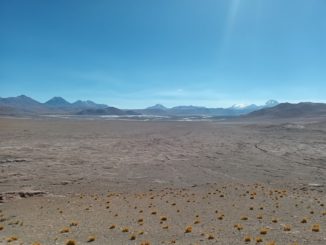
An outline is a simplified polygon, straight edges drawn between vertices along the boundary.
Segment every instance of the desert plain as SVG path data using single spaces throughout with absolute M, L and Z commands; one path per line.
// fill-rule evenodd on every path
M 322 120 L 273 121 L 261 122 L 235 120 L 231 121 L 206 121 L 196 122 L 174 121 L 130 121 L 87 118 L 79 119 L 73 118 L 67 119 L 38 117 L 40 118 L 0 118 L 0 244 L 60 244 L 64 245 L 85 244 L 218 244 L 319 245 L 326 244 L 326 122 Z

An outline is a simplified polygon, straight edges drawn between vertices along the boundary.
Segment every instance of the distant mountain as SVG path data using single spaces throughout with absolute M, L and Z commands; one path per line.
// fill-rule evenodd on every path
M 164 106 L 160 104 L 156 104 L 156 105 L 146 108 L 148 110 L 166 110 L 169 109 Z
M 5 98 L 0 98 L 0 115 L 33 115 L 56 114 L 75 114 L 80 111 L 88 109 L 97 109 L 106 108 L 108 105 L 101 104 L 97 104 L 91 101 L 83 101 L 79 100 L 73 103 L 67 101 L 61 97 L 54 97 L 46 102 L 45 103 L 41 103 L 31 98 L 24 95 L 19 95 L 21 96 Z
M 93 109 L 89 109 L 83 110 L 77 113 L 77 115 L 116 115 L 120 116 L 127 115 L 139 115 L 139 114 L 131 110 L 123 110 L 113 107 L 105 107 L 107 108 Z
M 98 108 L 98 109 L 102 108 L 106 108 L 108 106 L 104 104 L 98 104 L 92 101 L 88 100 L 84 101 L 80 100 L 75 101 L 77 102 L 72 103 L 73 106 L 77 108 L 87 108 L 94 109 Z
M 321 117 L 326 117 L 326 104 L 322 103 L 300 102 L 302 103 L 295 104 L 287 103 L 283 103 L 279 104 L 274 107 L 272 107 L 266 108 L 249 113 L 246 117 L 253 118 L 298 118 Z
M 195 106 L 178 106 L 171 108 L 167 108 L 159 104 L 142 110 L 135 110 L 138 112 L 147 115 L 171 116 L 235 116 L 244 115 L 259 109 L 270 107 L 274 106 L 278 104 L 278 102 L 274 100 L 268 100 L 264 105 L 258 106 L 254 104 L 248 105 L 236 104 L 231 107 L 227 108 L 210 108 Z
M 160 104 L 149 107 L 145 109 L 129 110 L 123 110 L 113 107 L 109 107 L 104 104 L 98 104 L 89 100 L 83 101 L 81 100 L 71 103 L 61 97 L 54 97 L 46 102 L 45 103 L 41 103 L 22 94 L 21 96 L 5 98 L 0 98 L 0 115 L 34 115 L 57 114 L 80 115 L 138 115 L 171 116 L 236 116 L 245 115 L 254 111 L 266 108 L 273 108 L 279 103 L 274 100 L 267 101 L 264 105 L 258 106 L 254 104 L 248 105 L 234 105 L 228 108 L 210 108 L 195 106 L 179 106 L 168 108 Z
M 38 107 L 42 105 L 41 103 L 25 95 L 21 95 L 16 97 L 0 98 L 0 102 L 3 106 L 4 105 L 15 107 Z
M 274 100 L 269 100 L 265 103 L 265 107 L 273 107 L 278 105 L 280 103 L 278 101 Z
M 52 98 L 43 104 L 49 107 L 59 108 L 70 107 L 71 105 L 71 103 L 70 103 L 61 97 L 54 97 Z
M 260 105 L 260 106 L 253 104 L 248 105 L 242 104 L 235 104 L 231 107 L 229 109 L 239 110 L 244 112 L 247 113 L 264 108 L 274 107 L 275 106 L 279 104 L 276 100 L 268 100 L 264 105 Z
M 53 97 L 53 98 L 44 103 L 44 105 L 50 108 L 56 108 L 56 109 L 75 113 L 82 110 L 91 109 L 102 109 L 107 107 L 107 105 L 103 104 L 96 104 L 95 102 L 88 100 L 85 101 L 79 100 L 73 103 L 71 103 L 65 100 L 64 98 L 60 97 Z
M 36 112 L 45 113 L 47 110 L 42 103 L 39 102 L 31 98 L 24 95 L 21 95 L 16 97 L 0 98 L 0 113 L 3 114 L 7 115 L 26 114 L 36 114 Z

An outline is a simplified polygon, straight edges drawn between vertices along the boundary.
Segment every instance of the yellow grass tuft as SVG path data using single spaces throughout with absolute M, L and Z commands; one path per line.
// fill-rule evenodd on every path
M 213 240 L 215 237 L 214 236 L 210 234 L 211 235 L 208 235 L 207 239 L 209 240 Z
M 275 241 L 271 241 L 266 244 L 267 245 L 276 245 L 276 242 Z
M 170 226 L 166 225 L 161 228 L 163 229 L 168 229 L 169 227 Z
M 109 229 L 115 229 L 116 226 L 114 224 L 110 226 Z
M 243 227 L 241 224 L 235 224 L 234 227 L 235 228 L 240 231 L 241 229 L 242 231 Z
M 75 240 L 70 240 L 66 241 L 65 245 L 76 245 L 77 244 Z
M 77 226 L 78 226 L 78 222 L 74 222 L 76 221 L 70 223 L 70 227 Z
M 13 236 L 8 238 L 7 239 L 8 244 L 9 243 L 15 241 L 19 240 L 18 239 L 17 237 Z
M 286 231 L 291 231 L 291 226 L 287 224 L 283 226 L 283 230 Z
M 4 230 L 4 226 L 2 225 L 0 225 L 0 231 Z
M 163 216 L 159 219 L 162 221 L 166 221 L 167 219 L 167 217 Z
M 242 219 L 240 220 L 248 220 L 248 217 L 244 216 L 240 218 Z
M 312 227 L 312 231 L 315 232 L 319 232 L 320 230 L 320 225 L 318 224 L 314 224 Z
M 251 242 L 251 240 L 252 240 L 250 236 L 245 236 L 244 239 L 245 242 Z
M 67 233 L 71 230 L 67 227 L 63 228 L 60 232 L 61 233 Z
M 264 241 L 263 240 L 261 237 L 256 237 L 256 243 L 260 243 Z
M 135 240 L 136 238 L 136 236 L 135 235 L 131 235 L 130 238 L 130 240 Z
M 192 232 L 192 228 L 193 227 L 190 226 L 186 227 L 185 232 L 186 233 L 191 233 Z
M 268 233 L 268 229 L 266 228 L 262 228 L 260 231 L 261 236 L 262 235 L 266 235 Z
M 92 242 L 96 240 L 95 236 L 89 236 L 87 240 L 87 242 Z
M 125 232 L 129 232 L 129 229 L 126 227 L 122 229 L 122 232 L 127 233 Z
M 301 221 L 301 223 L 307 223 L 307 218 L 303 218 Z
M 273 223 L 277 223 L 278 222 L 277 218 L 273 218 L 272 221 Z
M 140 245 L 150 245 L 152 244 L 148 241 L 142 241 Z

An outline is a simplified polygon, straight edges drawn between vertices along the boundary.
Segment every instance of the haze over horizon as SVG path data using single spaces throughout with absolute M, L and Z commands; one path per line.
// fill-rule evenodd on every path
M 55 96 L 61 96 L 71 102 L 81 99 L 103 103 L 120 108 L 143 108 L 159 103 L 169 107 L 180 105 L 191 105 L 211 107 L 228 107 L 234 104 L 263 104 L 271 98 L 281 102 L 299 102 L 303 101 L 326 102 L 326 14 L 326 2 L 322 0 L 307 1 L 303 0 L 257 0 L 245 1 L 239 0 L 171 1 L 128 0 L 116 1 L 95 0 L 49 1 L 34 0 L 26 1 L 0 1 L 0 97 L 8 97 L 23 94 L 43 102 Z

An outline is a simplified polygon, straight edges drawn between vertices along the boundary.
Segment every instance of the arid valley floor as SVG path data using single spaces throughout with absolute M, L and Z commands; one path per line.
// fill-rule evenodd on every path
M 151 122 L 135 121 L 39 118 L 30 119 L 16 118 L 0 118 L 0 244 L 59 244 L 63 245 L 84 244 L 220 244 L 319 245 L 326 244 L 326 122 L 270 122 L 266 123 L 226 122 Z

